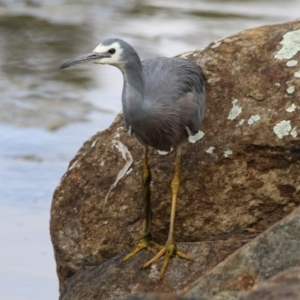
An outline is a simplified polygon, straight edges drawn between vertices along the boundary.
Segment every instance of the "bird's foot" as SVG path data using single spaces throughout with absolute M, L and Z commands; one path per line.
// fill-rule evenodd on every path
M 174 242 L 167 242 L 165 246 L 163 246 L 161 250 L 150 260 L 143 265 L 142 264 L 142 268 L 144 268 L 148 267 L 154 262 L 163 256 L 165 256 L 162 268 L 160 274 L 159 279 L 162 279 L 165 273 L 171 257 L 175 255 L 188 260 L 193 261 L 193 259 L 184 253 L 180 251 L 177 250 L 176 243 Z
M 151 252 L 156 253 L 157 253 L 157 250 L 159 250 L 163 248 L 164 247 L 156 243 L 149 238 L 147 237 L 143 237 L 145 238 L 141 238 L 136 246 L 133 250 L 122 259 L 122 263 L 123 262 L 127 260 L 139 252 L 143 249 L 146 249 Z

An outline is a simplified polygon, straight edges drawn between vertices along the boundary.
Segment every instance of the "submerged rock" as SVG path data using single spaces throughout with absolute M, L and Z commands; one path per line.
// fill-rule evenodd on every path
M 190 141 L 183 150 L 182 159 L 181 185 L 178 198 L 175 238 L 177 242 L 207 242 L 217 239 L 226 241 L 228 235 L 241 232 L 245 229 L 256 232 L 263 231 L 292 211 L 300 202 L 299 172 L 300 150 L 300 46 L 300 21 L 251 29 L 215 42 L 202 51 L 194 51 L 187 57 L 202 66 L 207 76 L 207 112 L 198 141 Z M 141 197 L 142 147 L 133 137 L 128 137 L 124 129 L 122 116 L 119 115 L 109 129 L 98 133 L 85 143 L 73 159 L 54 194 L 51 212 L 50 231 L 56 259 L 60 288 L 63 295 L 66 280 L 85 267 L 98 265 L 132 249 L 141 229 L 142 202 Z M 170 206 L 170 183 L 173 178 L 175 154 L 162 155 L 152 149 L 148 155 L 153 178 L 152 191 L 153 221 L 152 232 L 155 242 L 165 243 L 168 231 Z M 114 139 L 120 140 L 129 150 L 134 160 L 130 170 L 112 191 L 105 205 L 105 198 L 124 162 L 120 153 L 111 146 Z M 196 276 L 205 274 L 196 269 L 183 277 L 183 283 Z M 165 274 L 176 272 L 179 278 L 181 269 L 175 269 L 176 257 Z M 144 276 L 151 276 L 151 270 L 136 270 Z M 132 277 L 124 279 L 127 286 L 132 284 Z M 115 279 L 115 287 L 125 285 Z M 208 254 L 209 259 L 214 260 L 213 255 Z M 142 252 L 141 256 L 149 255 Z

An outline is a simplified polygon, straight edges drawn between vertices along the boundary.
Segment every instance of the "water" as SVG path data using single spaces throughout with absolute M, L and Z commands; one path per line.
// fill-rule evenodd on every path
M 121 108 L 120 97 L 122 86 L 122 75 L 115 67 L 83 65 L 70 70 L 58 70 L 58 66 L 66 60 L 90 52 L 104 39 L 110 37 L 120 37 L 132 44 L 143 58 L 158 56 L 172 56 L 204 46 L 213 41 L 224 36 L 236 33 L 247 28 L 293 20 L 299 17 L 300 0 L 279 1 L 203 1 L 190 0 L 182 1 L 129 1 L 113 0 L 107 1 L 91 0 L 82 5 L 79 1 L 63 0 L 30 0 L 24 1 L 0 0 L 0 165 L 0 254 L 1 258 L 0 277 L 0 299 L 20 300 L 45 299 L 58 299 L 58 286 L 52 247 L 49 235 L 50 206 L 53 192 L 61 177 L 66 170 L 68 163 L 82 144 L 97 131 L 107 128 Z

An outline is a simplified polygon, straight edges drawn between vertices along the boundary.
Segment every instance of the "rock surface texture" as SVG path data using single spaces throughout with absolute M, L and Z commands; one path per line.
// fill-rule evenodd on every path
M 300 300 L 300 268 L 298 267 L 296 268 L 289 269 L 286 271 L 282 272 L 268 280 L 252 290 L 251 292 L 244 296 L 238 300 L 258 300 L 256 299 L 263 300 Z
M 175 238 L 177 242 L 188 242 L 191 256 L 195 253 L 197 269 L 191 265 L 183 267 L 184 278 L 178 265 L 190 262 L 178 262 L 176 257 L 165 274 L 167 279 L 172 273 L 175 281 L 182 281 L 181 289 L 197 276 L 204 275 L 210 268 L 202 269 L 198 262 L 203 261 L 208 257 L 216 263 L 219 261 L 205 251 L 202 255 L 196 250 L 199 244 L 207 245 L 216 240 L 227 242 L 230 237 L 246 230 L 260 233 L 290 213 L 300 203 L 299 165 L 300 160 L 300 21 L 293 22 L 248 30 L 215 42 L 202 51 L 197 51 L 183 55 L 202 66 L 207 76 L 207 111 L 204 123 L 195 143 L 189 142 L 183 150 L 182 159 L 181 185 L 178 198 Z M 141 175 L 142 169 L 142 147 L 134 137 L 128 137 L 124 129 L 122 116 L 119 115 L 109 129 L 98 133 L 85 143 L 73 159 L 54 194 L 52 206 L 50 227 L 60 285 L 61 295 L 65 295 L 72 281 L 89 267 L 101 264 L 109 264 L 115 259 L 115 265 L 120 266 L 115 257 L 132 249 L 141 229 L 142 193 Z M 170 184 L 174 170 L 175 153 L 163 155 L 152 149 L 148 155 L 152 174 L 152 206 L 154 214 L 152 232 L 155 241 L 165 243 L 168 231 L 170 206 Z M 122 282 L 114 281 L 115 291 L 120 286 L 131 286 L 126 295 L 136 294 L 135 285 L 141 277 L 146 292 L 154 268 L 160 269 L 160 261 L 151 268 L 137 271 L 136 278 L 130 267 L 139 265 L 141 256 L 147 260 L 149 254 L 142 253 L 120 267 L 127 268 L 130 275 Z M 129 150 L 133 158 L 131 169 L 112 191 L 105 205 L 105 198 L 118 173 L 125 163 L 121 154 L 113 145 L 113 140 L 120 140 Z M 240 284 L 251 287 L 256 283 L 251 274 L 246 273 Z M 112 292 L 109 296 L 102 298 L 101 294 L 83 299 L 120 299 Z M 174 285 L 168 282 L 168 287 L 162 292 L 175 292 Z M 242 237 L 235 244 L 241 246 L 246 240 Z M 234 262 L 247 261 L 242 256 Z M 231 281 L 233 291 L 238 282 Z M 192 268 L 187 273 L 184 268 Z M 194 249 L 189 243 L 195 243 Z M 157 282 L 158 287 L 164 283 Z M 237 248 L 231 247 L 232 252 Z M 153 291 L 160 291 L 153 287 Z
M 235 250 L 242 246 L 242 239 L 245 243 L 250 238 L 249 234 L 239 235 L 228 237 L 224 240 L 194 243 L 179 243 L 178 247 L 196 260 L 192 262 L 175 257 L 171 262 L 168 273 L 165 275 L 164 280 L 158 280 L 161 263 L 155 264 L 147 270 L 139 268 L 143 263 L 151 258 L 153 254 L 146 251 L 142 251 L 130 261 L 123 263 L 121 261 L 122 255 L 110 259 L 96 266 L 79 271 L 65 283 L 65 288 L 61 295 L 61 300 L 101 299 L 123 299 L 130 294 L 134 294 L 156 292 L 176 292 L 190 284 L 203 274 L 210 270 Z
M 205 275 L 201 277 L 190 286 L 186 295 L 195 297 L 199 295 L 206 300 L 234 300 L 239 298 L 244 293 L 251 290 L 254 286 L 273 276 L 282 271 L 295 266 L 300 266 L 300 257 L 299 253 L 300 249 L 300 208 L 297 208 L 294 212 L 268 229 L 256 238 L 238 250 Z M 287 284 L 282 283 L 282 291 Z M 271 290 L 268 285 L 269 293 L 275 292 Z M 254 297 L 248 299 L 263 299 Z

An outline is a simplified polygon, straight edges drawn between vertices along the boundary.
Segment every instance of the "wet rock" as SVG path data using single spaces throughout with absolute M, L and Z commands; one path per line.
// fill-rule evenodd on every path
M 261 232 L 291 212 L 300 203 L 299 172 L 300 150 L 300 54 L 299 49 L 300 21 L 287 23 L 248 30 L 213 43 L 204 50 L 189 54 L 188 58 L 203 66 L 208 79 L 207 86 L 207 114 L 201 130 L 205 134 L 198 142 L 187 144 L 182 155 L 181 183 L 177 212 L 175 239 L 179 242 L 193 242 L 208 241 L 217 238 L 221 239 L 229 233 L 240 232 L 247 228 Z M 132 249 L 140 231 L 142 205 L 141 197 L 142 147 L 134 137 L 128 137 L 124 129 L 122 118 L 120 114 L 108 129 L 98 133 L 85 143 L 73 159 L 54 194 L 52 206 L 50 227 L 61 291 L 63 290 L 65 281 L 86 266 L 93 266 Z M 153 220 L 152 233 L 156 242 L 165 243 L 168 231 L 170 206 L 170 184 L 174 170 L 175 154 L 162 155 L 152 149 L 149 154 L 153 180 L 152 189 Z M 104 200 L 119 171 L 125 165 L 121 155 L 112 145 L 112 139 L 118 139 L 127 146 L 133 157 L 134 161 L 130 171 L 110 194 L 106 206 Z M 174 271 L 171 265 L 165 274 Z M 246 280 L 246 286 L 251 284 Z
M 193 257 L 195 261 L 191 262 L 174 256 L 170 264 L 170 268 L 163 280 L 158 280 L 159 273 L 162 263 L 162 259 L 147 269 L 140 269 L 141 265 L 151 258 L 153 254 L 146 251 L 141 252 L 130 260 L 124 263 L 121 262 L 122 255 L 110 259 L 94 267 L 88 267 L 78 272 L 66 282 L 66 287 L 60 298 L 62 300 L 102 299 L 111 300 L 123 299 L 130 295 L 149 292 L 177 292 L 184 287 L 190 284 L 203 274 L 210 270 L 226 257 L 237 249 L 250 238 L 252 234 L 243 233 L 242 234 L 229 237 L 225 240 L 193 243 L 179 243 L 178 246 L 181 250 Z M 156 295 L 152 297 L 160 297 Z
M 300 208 L 297 208 L 295 211 L 261 234 L 256 238 L 241 248 L 222 262 L 210 272 L 203 276 L 193 283 L 186 295 L 195 297 L 200 296 L 207 300 L 235 300 L 245 292 L 251 290 L 256 285 L 280 272 L 295 266 L 300 266 L 300 257 L 299 253 L 300 245 Z M 257 292 L 250 293 L 251 297 L 240 298 L 241 300 L 252 299 L 285 299 L 268 297 L 270 298 L 253 297 L 261 292 L 261 296 L 267 289 L 270 296 L 274 291 L 269 288 L 276 283 L 282 285 L 283 291 L 287 291 L 287 285 L 293 286 L 300 280 L 298 267 L 298 280 L 296 277 L 296 271 L 291 273 L 291 277 L 285 273 L 269 281 L 269 284 L 264 284 L 258 287 Z
M 277 275 L 271 278 L 265 282 L 259 285 L 246 295 L 238 299 L 241 300 L 258 300 L 256 299 L 263 300 L 300 300 L 300 267 L 292 268 L 280 273 Z

